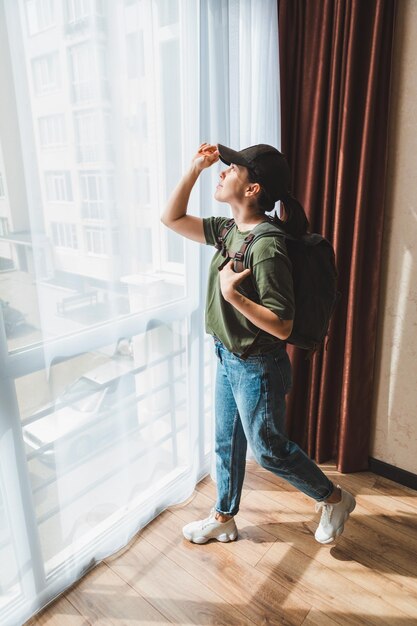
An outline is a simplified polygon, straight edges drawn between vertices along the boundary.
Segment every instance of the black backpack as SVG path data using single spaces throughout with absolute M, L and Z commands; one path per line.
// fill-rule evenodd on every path
M 337 289 L 337 282 L 338 274 L 335 262 L 335 252 L 330 242 L 319 234 L 309 233 L 298 239 L 286 233 L 269 218 L 255 227 L 246 237 L 239 251 L 232 256 L 227 251 L 225 240 L 228 234 L 235 223 L 232 217 L 224 226 L 217 240 L 216 248 L 226 257 L 225 262 L 220 266 L 219 270 L 228 262 L 230 258 L 234 258 L 234 271 L 240 272 L 249 266 L 249 250 L 254 241 L 264 236 L 275 236 L 284 237 L 289 258 L 291 262 L 295 303 L 295 315 L 292 333 L 285 341 L 298 347 L 309 351 L 308 358 L 321 347 L 328 332 L 330 320 L 341 294 Z

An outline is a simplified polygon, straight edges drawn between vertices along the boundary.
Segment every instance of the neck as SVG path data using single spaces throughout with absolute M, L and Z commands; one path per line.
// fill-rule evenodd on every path
M 258 224 L 265 221 L 267 217 L 264 213 L 260 212 L 255 212 L 254 210 L 247 207 L 238 207 L 231 205 L 233 217 L 237 226 L 238 230 L 244 232 L 252 229 Z

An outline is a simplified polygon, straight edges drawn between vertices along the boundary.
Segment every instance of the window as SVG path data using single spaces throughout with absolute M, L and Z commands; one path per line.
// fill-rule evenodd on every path
M 82 172 L 80 175 L 80 181 L 82 204 L 82 215 L 84 219 L 98 219 L 103 220 L 113 211 L 114 205 L 114 184 L 113 177 L 108 175 L 104 175 L 99 172 Z
M 72 94 L 74 103 L 82 103 L 101 98 L 108 98 L 108 84 L 106 71 L 105 54 L 104 48 L 88 42 L 73 47 L 69 49 L 70 59 L 70 74 L 72 85 Z
M 178 11 L 178 0 L 157 0 L 158 19 L 160 27 L 171 25 L 177 23 L 179 18 Z
M 18 201 L 0 208 L 0 215 L 9 217 L 10 230 L 19 230 L 19 237 L 3 238 L 0 280 L 1 297 L 19 314 L 20 327 L 0 335 L 2 365 L 0 373 L 3 404 L 11 409 L 1 414 L 0 479 L 0 541 L 6 567 L 0 568 L 0 624 L 22 624 L 54 597 L 57 588 L 65 590 L 104 554 L 111 554 L 158 512 L 187 496 L 195 488 L 195 477 L 206 474 L 210 466 L 212 406 L 212 368 L 216 363 L 209 336 L 205 337 L 201 282 L 211 251 L 179 236 L 159 222 L 166 200 L 180 179 L 189 159 L 208 131 L 243 145 L 262 141 L 271 144 L 278 135 L 278 54 L 271 31 L 277 32 L 277 0 L 245 0 L 198 2 L 139 0 L 125 12 L 124 0 L 108 0 L 112 20 L 105 18 L 106 34 L 101 31 L 100 3 L 54 0 L 57 27 L 30 39 L 25 22 L 25 0 L 2 2 L 4 37 L 0 37 L 0 59 L 5 71 L 1 94 L 8 133 L 0 158 L 6 194 L 10 170 L 27 201 L 24 208 Z M 127 44 L 128 34 L 144 29 L 145 77 L 130 81 L 127 76 L 126 47 L 141 48 L 137 41 Z M 190 212 L 200 216 L 214 213 L 209 172 L 190 200 Z M 114 163 L 76 161 L 77 149 L 86 160 L 90 149 L 101 153 L 108 144 L 106 114 L 114 118 Z M 42 134 L 45 147 L 60 137 L 60 123 L 38 119 L 64 114 L 67 148 L 31 150 L 30 136 Z M 115 401 L 90 389 L 75 407 L 65 391 L 82 378 L 111 391 Z M 51 97 L 37 96 L 29 73 L 36 68 L 41 89 L 58 82 L 60 88 Z M 261 58 L 269 69 L 268 81 L 251 60 Z M 238 41 L 251 41 L 251 46 L 229 46 L 230 34 Z M 143 70 L 140 60 L 128 68 L 132 75 Z M 19 89 L 20 106 L 14 108 L 14 87 Z M 256 20 L 247 19 L 249 2 L 256 15 Z M 22 471 L 26 478 L 23 490 L 19 488 Z M 138 125 L 130 132 L 132 117 Z
M 89 16 L 91 12 L 91 0 L 66 0 L 67 22 L 75 22 L 80 20 Z
M 170 229 L 167 233 L 167 261 L 171 263 L 176 263 L 180 264 L 184 263 L 184 242 L 177 237 L 175 237 L 175 232 L 174 234 Z
M 4 186 L 2 173 L 0 171 L 0 198 L 4 198 L 5 196 L 5 190 Z
M 148 139 L 148 127 L 147 106 L 145 101 L 140 102 L 138 107 L 139 109 L 139 127 L 138 129 L 141 139 L 146 140 Z
M 127 69 L 127 74 L 129 79 L 133 79 L 144 76 L 145 72 L 144 63 L 144 40 L 143 31 L 140 31 L 128 34 L 126 38 Z
M 110 115 L 102 113 L 98 111 L 89 111 L 75 114 L 75 130 L 77 149 L 77 158 L 79 162 L 92 162 L 102 160 L 108 160 L 111 156 L 110 121 Z
M 152 264 L 152 229 L 145 227 L 139 227 L 137 231 L 137 257 L 138 261 L 142 264 Z
M 0 236 L 4 237 L 8 235 L 9 233 L 9 226 L 8 219 L 4 217 L 1 217 L 0 220 Z
M 107 248 L 106 233 L 105 229 L 101 228 L 85 228 L 86 241 L 87 249 L 89 254 L 98 255 L 107 255 Z
M 35 94 L 40 95 L 54 91 L 59 88 L 59 65 L 58 54 L 57 52 L 33 59 L 32 65 Z
M 129 126 L 132 133 L 132 137 L 133 141 L 137 143 L 139 148 L 139 153 L 143 147 L 143 142 L 148 140 L 148 123 L 147 106 L 146 102 L 142 101 L 136 105 L 136 112 L 132 114 L 132 115 L 129 121 Z
M 60 247 L 78 249 L 78 244 L 76 228 L 76 224 L 61 223 L 51 222 L 52 231 L 52 235 L 53 241 L 55 246 Z
M 143 167 L 135 170 L 134 173 L 134 195 L 135 199 L 141 207 L 148 206 L 150 205 L 150 174 L 149 167 Z
M 104 0 L 66 0 L 66 18 L 68 23 L 76 22 L 94 15 L 104 16 Z
M 72 190 L 70 172 L 66 171 L 56 171 L 54 172 L 48 172 L 45 174 L 46 180 L 46 193 L 48 201 L 59 202 L 73 201 Z
M 26 0 L 26 12 L 29 34 L 33 35 L 48 28 L 56 25 L 54 0 Z
M 118 229 L 114 229 L 111 234 L 112 238 L 112 251 L 113 255 L 120 255 L 120 248 L 121 250 L 120 241 L 120 232 Z
M 171 112 L 165 118 L 164 122 L 165 142 L 165 148 L 168 154 L 175 150 L 175 146 L 181 142 L 181 131 L 179 126 L 172 123 L 171 119 L 179 119 L 181 116 L 181 96 L 177 89 L 175 89 L 175 76 L 180 73 L 180 51 L 178 38 L 172 38 L 161 42 L 160 48 L 161 58 L 161 68 L 163 91 L 163 96 L 165 107 Z M 182 239 L 175 236 L 174 232 L 169 229 L 166 235 L 166 244 L 165 253 L 167 262 L 181 266 L 184 262 L 184 243 Z M 171 159 L 166 159 L 165 164 L 165 184 L 167 189 L 175 189 L 176 181 L 181 178 L 181 171 L 179 162 Z M 165 6 L 165 3 L 159 3 L 160 7 Z
M 45 148 L 50 147 L 60 146 L 64 145 L 66 141 L 65 128 L 64 115 L 52 115 L 39 118 L 39 129 L 40 145 Z

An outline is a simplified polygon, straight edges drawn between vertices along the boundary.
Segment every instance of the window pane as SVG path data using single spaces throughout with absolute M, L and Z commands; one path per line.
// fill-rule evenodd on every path
M 26 0 L 26 13 L 28 28 L 30 35 L 33 35 L 56 24 L 54 10 L 54 0 Z
M 100 528 L 110 522 L 118 510 L 122 511 L 126 503 L 145 497 L 180 467 L 191 465 L 187 425 L 187 361 L 185 347 L 186 330 L 185 322 L 172 322 L 131 338 L 121 337 L 119 341 L 52 366 L 47 379 L 43 371 L 16 379 L 16 390 L 22 422 L 22 429 L 42 550 L 48 573 L 64 562 L 76 542 L 93 530 L 97 537 Z M 126 459 L 129 459 L 129 481 L 125 480 Z
M 34 90 L 28 89 L 29 96 L 25 110 L 24 128 L 34 127 L 32 169 L 28 178 L 38 184 L 39 194 L 27 193 L 28 206 L 25 210 L 16 194 L 0 216 L 9 219 L 10 231 L 0 243 L 0 268 L 9 268 L 10 272 L 0 272 L 0 287 L 4 301 L 9 303 L 8 318 L 15 316 L 16 324 L 8 323 L 8 341 L 10 350 L 39 341 L 74 333 L 113 319 L 163 306 L 185 296 L 184 241 L 162 225 L 159 218 L 165 199 L 182 174 L 183 136 L 189 133 L 181 114 L 182 73 L 180 63 L 178 2 L 161 6 L 161 30 L 154 30 L 154 48 L 150 54 L 146 6 L 140 2 L 133 8 L 137 21 L 127 20 L 124 3 L 112 4 L 113 23 L 107 22 L 107 31 L 102 30 L 95 18 L 108 19 L 109 3 L 66 0 L 61 4 L 65 23 L 62 38 L 46 34 L 38 48 L 25 30 L 22 41 L 22 49 Z M 50 19 L 46 2 L 42 15 L 45 23 Z M 52 99 L 38 97 L 54 87 Z M 143 284 L 149 289 L 149 297 L 143 296 Z M 14 159 L 13 151 L 8 150 L 5 158 Z M 41 4 L 33 3 L 35 16 Z M 129 80 L 128 76 L 140 78 L 140 83 Z M 112 54 L 116 48 L 127 54 Z M 37 226 L 34 241 L 30 231 Z M 22 138 L 15 136 L 16 146 Z M 71 24 L 76 30 L 66 29 Z
M 178 20 L 178 0 L 157 0 L 158 19 L 160 27 L 175 24 Z
M 145 167 L 134 171 L 134 192 L 135 198 L 140 206 L 148 206 L 150 202 L 150 183 L 149 168 Z
M 0 218 L 0 236 L 7 236 L 9 233 L 9 229 L 8 220 L 9 219 L 1 217 L 3 218 Z
M 40 143 L 42 147 L 47 147 L 63 145 L 65 141 L 64 115 L 54 115 L 40 118 L 39 121 L 39 127 Z
M 46 178 L 47 200 L 53 202 L 68 202 L 73 199 L 70 172 L 46 172 Z
M 14 518 L 18 513 L 15 508 L 15 504 L 12 498 L 14 494 L 7 494 L 5 486 L 6 481 L 2 474 L 2 468 L 0 464 L 0 563 L 3 565 L 0 568 L 0 588 L 2 592 L 0 596 L 0 611 L 6 602 L 13 602 L 13 597 L 17 603 L 22 591 L 20 582 L 21 578 L 16 556 L 16 547 L 13 538 L 13 520 L 10 516 L 10 511 L 14 510 Z M 6 461 L 10 453 L 10 448 L 7 449 L 6 444 L 10 446 L 8 436 L 4 436 L 0 442 L 0 453 L 2 460 Z M 10 477 L 7 482 L 10 484 Z M 6 464 L 2 467 L 6 468 Z
M 58 247 L 71 248 L 75 249 L 78 248 L 77 238 L 76 233 L 76 226 L 73 224 L 63 223 L 65 224 L 57 223 L 52 223 L 52 233 L 54 244 Z
M 152 262 L 152 232 L 150 228 L 138 228 L 138 260 L 145 265 L 150 265 Z
M 140 32 L 131 33 L 127 36 L 126 41 L 127 69 L 128 78 L 132 79 L 144 76 L 144 44 L 143 31 L 138 31 Z
M 52 53 L 42 57 L 35 58 L 32 62 L 34 85 L 37 95 L 41 95 L 49 92 L 56 91 L 59 87 L 58 53 Z

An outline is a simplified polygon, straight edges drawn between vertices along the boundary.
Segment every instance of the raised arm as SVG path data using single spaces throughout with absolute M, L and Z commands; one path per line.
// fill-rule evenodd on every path
M 193 187 L 202 170 L 210 166 L 220 158 L 217 150 L 217 146 L 203 143 L 196 154 L 193 158 L 189 169 L 184 175 L 171 194 L 166 207 L 161 216 L 162 223 L 172 230 L 181 235 L 200 243 L 206 243 L 203 227 L 203 220 L 199 217 L 187 215 L 187 210 L 189 198 Z

